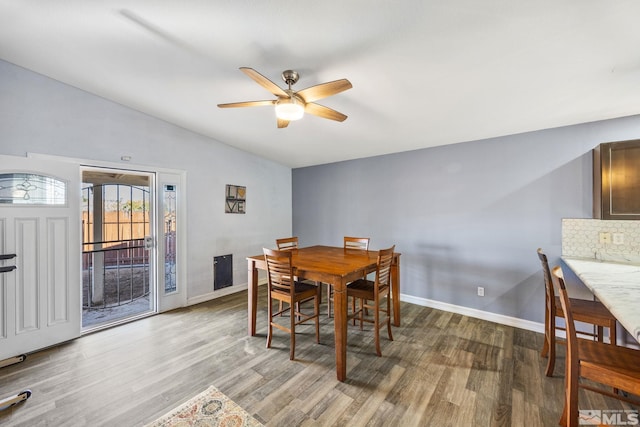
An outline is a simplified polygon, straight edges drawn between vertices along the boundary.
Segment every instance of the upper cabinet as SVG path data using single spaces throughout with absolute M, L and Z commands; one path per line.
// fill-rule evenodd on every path
M 593 150 L 594 212 L 594 218 L 622 220 L 640 220 L 640 140 L 625 141 L 605 143 L 601 144 Z

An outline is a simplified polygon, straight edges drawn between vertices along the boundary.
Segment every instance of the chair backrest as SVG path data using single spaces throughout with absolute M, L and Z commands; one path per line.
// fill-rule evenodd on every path
M 294 279 L 292 261 L 292 252 L 289 250 L 279 250 L 263 248 L 265 259 L 267 266 L 267 275 L 269 292 L 276 291 L 293 294 L 294 290 Z
M 369 242 L 369 238 L 356 237 L 344 236 L 344 248 L 349 249 L 368 250 Z
M 564 314 L 566 333 L 566 341 L 567 349 L 566 356 L 567 376 L 566 380 L 570 381 L 574 376 L 578 375 L 578 347 L 577 336 L 573 316 L 571 309 L 571 303 L 566 288 L 563 273 L 560 266 L 557 266 L 552 269 L 552 275 L 553 285 L 557 287 L 559 291 L 559 295 Z
M 284 238 L 276 239 L 276 244 L 278 249 L 281 250 L 289 250 L 298 249 L 298 237 L 290 237 L 288 238 Z
M 380 250 L 378 254 L 376 271 L 375 284 L 376 291 L 379 289 L 390 285 L 391 264 L 392 264 L 395 245 L 387 249 Z
M 552 320 L 555 315 L 555 304 L 556 304 L 554 287 L 548 262 L 548 258 L 541 248 L 537 248 L 537 253 L 542 266 L 543 273 L 545 286 L 545 295 L 546 303 L 548 307 Z

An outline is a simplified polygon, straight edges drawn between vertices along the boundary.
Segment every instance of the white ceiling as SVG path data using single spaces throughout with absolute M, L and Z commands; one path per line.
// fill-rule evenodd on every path
M 159 0 L 99 1 L 77 0 L 0 0 L 0 58 L 15 64 L 239 148 L 293 167 L 307 166 L 630 115 L 640 114 L 640 2 L 636 0 L 417 0 L 385 1 L 375 0 L 273 1 L 219 0 L 177 1 Z M 294 69 L 302 75 L 294 90 L 341 78 L 350 79 L 354 88 L 318 102 L 349 116 L 341 123 L 308 115 L 284 129 L 277 129 L 273 107 L 218 109 L 217 103 L 274 99 L 272 95 L 237 69 L 242 66 L 253 68 L 284 88 L 280 75 L 284 69 Z

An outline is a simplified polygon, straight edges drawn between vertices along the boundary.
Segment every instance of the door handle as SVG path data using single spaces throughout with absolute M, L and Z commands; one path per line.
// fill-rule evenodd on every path
M 16 269 L 18 267 L 14 265 L 11 266 L 4 266 L 0 267 L 0 273 L 10 272 Z M 14 254 L 0 254 L 0 260 L 7 260 L 15 258 L 18 255 Z
M 149 250 L 153 249 L 154 245 L 154 240 L 153 236 L 145 236 L 144 239 L 144 248 L 145 250 Z

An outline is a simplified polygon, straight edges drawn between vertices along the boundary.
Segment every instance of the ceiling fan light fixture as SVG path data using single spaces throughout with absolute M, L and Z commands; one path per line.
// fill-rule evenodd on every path
M 307 113 L 323 118 L 341 122 L 347 119 L 346 115 L 325 106 L 315 103 L 315 101 L 328 97 L 352 88 L 351 83 L 346 79 L 341 79 L 324 83 L 309 87 L 297 92 L 292 90 L 292 85 L 296 83 L 299 77 L 298 73 L 292 70 L 286 70 L 282 73 L 282 77 L 289 89 L 284 89 L 279 86 L 250 67 L 241 67 L 240 70 L 264 88 L 276 96 L 275 100 L 250 101 L 218 104 L 219 108 L 251 107 L 264 106 L 274 106 L 277 119 L 277 125 L 279 129 L 287 127 L 290 121 L 299 120 Z
M 304 114 L 304 106 L 302 102 L 294 96 L 289 97 L 291 98 L 281 98 L 276 102 L 275 109 L 277 118 L 282 120 L 293 121 L 298 120 L 302 118 Z

